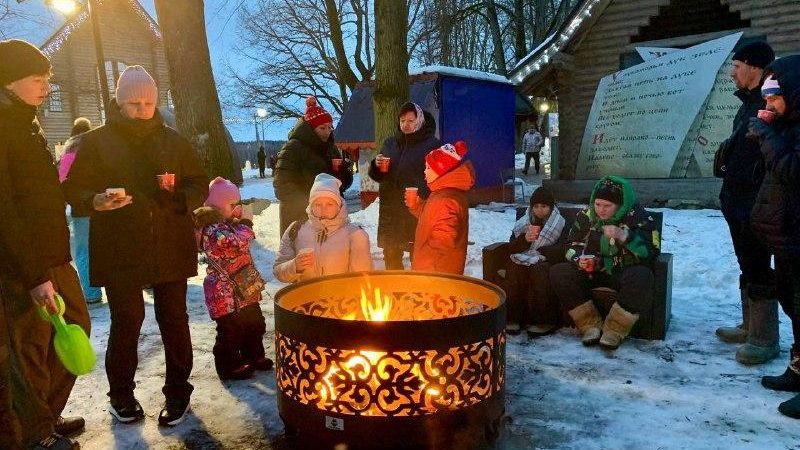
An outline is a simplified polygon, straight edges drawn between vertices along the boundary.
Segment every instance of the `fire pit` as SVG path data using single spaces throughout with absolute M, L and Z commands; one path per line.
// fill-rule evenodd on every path
M 501 289 L 482 280 L 460 276 L 419 272 L 384 271 L 330 276 L 289 286 L 280 290 L 275 298 L 276 369 L 279 411 L 288 433 L 319 448 L 436 448 L 468 448 L 496 437 L 504 411 L 505 345 L 505 295 Z

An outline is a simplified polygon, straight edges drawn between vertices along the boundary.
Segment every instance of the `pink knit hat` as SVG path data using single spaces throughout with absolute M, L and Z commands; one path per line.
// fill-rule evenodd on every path
M 128 66 L 120 75 L 117 84 L 115 96 L 118 104 L 122 104 L 132 99 L 142 99 L 156 103 L 158 94 L 156 83 L 147 71 L 140 65 Z
M 228 204 L 240 201 L 240 194 L 239 189 L 235 184 L 228 180 L 221 177 L 215 177 L 209 184 L 209 195 L 204 205 L 213 207 L 217 209 L 222 209 Z

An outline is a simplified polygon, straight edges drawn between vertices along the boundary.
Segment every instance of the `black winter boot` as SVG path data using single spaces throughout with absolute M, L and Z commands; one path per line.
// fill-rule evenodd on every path
M 778 408 L 779 412 L 791 418 L 800 419 L 800 393 L 791 399 L 781 403 Z
M 793 347 L 790 352 L 790 362 L 787 368 L 783 374 L 778 376 L 766 376 L 762 377 L 761 384 L 766 388 L 771 390 L 793 392 L 800 392 L 800 349 Z

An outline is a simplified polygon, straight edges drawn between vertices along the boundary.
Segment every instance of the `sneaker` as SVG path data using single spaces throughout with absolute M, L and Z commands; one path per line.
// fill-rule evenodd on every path
M 160 426 L 167 426 L 169 427 L 174 426 L 182 422 L 185 418 L 189 410 L 189 405 L 188 401 L 167 401 L 165 406 L 161 411 L 158 420 Z
M 134 399 L 129 402 L 116 402 L 112 401 L 109 411 L 120 423 L 131 423 L 139 421 L 144 418 L 144 412 L 141 406 L 137 400 Z
M 249 364 L 243 364 L 229 372 L 223 373 L 218 373 L 221 380 L 241 380 L 248 379 L 252 377 L 254 372 L 254 368 Z
M 254 361 L 250 363 L 251 367 L 252 367 L 256 370 L 263 371 L 267 371 L 272 369 L 274 365 L 273 361 L 265 356 L 263 356 L 258 358 Z
M 80 445 L 76 442 L 57 433 L 52 433 L 51 435 L 35 444 L 30 448 L 33 450 L 76 450 L 80 449 Z
M 61 435 L 68 436 L 75 434 L 83 430 L 85 426 L 85 422 L 84 418 L 78 416 L 68 417 L 59 416 L 56 420 L 54 427 L 55 432 Z

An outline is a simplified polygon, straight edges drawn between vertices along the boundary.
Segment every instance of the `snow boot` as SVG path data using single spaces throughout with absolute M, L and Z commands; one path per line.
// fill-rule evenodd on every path
M 536 325 L 529 325 L 526 330 L 528 337 L 532 339 L 538 337 L 548 335 L 554 332 L 558 329 L 558 325 L 548 324 L 538 324 Z
M 800 419 L 800 393 L 791 399 L 781 403 L 778 408 L 779 412 L 786 416 L 797 419 Z
M 605 319 L 602 331 L 602 336 L 599 341 L 600 345 L 604 348 L 611 350 L 617 349 L 628 335 L 635 324 L 639 320 L 639 315 L 631 313 L 622 308 L 619 304 L 615 302 L 610 309 L 608 314 Z
M 521 332 L 521 328 L 520 324 L 514 323 L 507 323 L 505 328 L 506 334 L 514 336 L 519 335 Z
M 790 362 L 784 373 L 778 376 L 766 376 L 762 377 L 761 384 L 766 388 L 771 390 L 793 392 L 800 392 L 800 349 L 794 345 L 790 352 Z
M 740 291 L 742 317 L 742 321 L 739 325 L 732 327 L 721 327 L 716 329 L 716 336 L 722 341 L 728 343 L 742 344 L 747 342 L 749 323 L 749 309 L 750 301 L 746 289 L 742 288 Z
M 747 289 L 750 300 L 749 314 L 748 341 L 736 353 L 736 360 L 742 364 L 751 365 L 761 364 L 771 360 L 778 356 L 780 349 L 779 345 L 778 316 L 778 303 L 774 295 L 774 288 L 769 286 L 750 284 Z
M 583 345 L 588 346 L 595 345 L 600 339 L 601 333 L 602 320 L 598 311 L 593 302 L 589 300 L 572 309 L 568 313 L 573 320 L 581 335 Z

